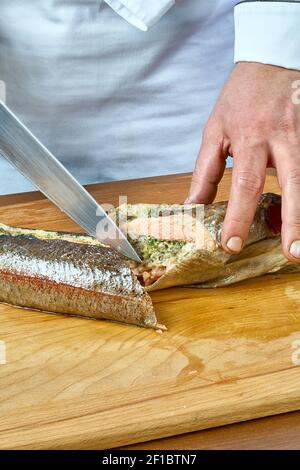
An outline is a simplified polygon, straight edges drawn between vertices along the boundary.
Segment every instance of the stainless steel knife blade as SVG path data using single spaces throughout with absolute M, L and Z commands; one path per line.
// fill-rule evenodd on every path
M 87 232 L 103 243 L 112 247 L 127 257 L 139 262 L 141 261 L 139 257 L 125 236 L 105 211 L 84 188 L 55 157 L 29 130 L 4 103 L 0 101 L 0 154 L 10 162 L 48 198 Z

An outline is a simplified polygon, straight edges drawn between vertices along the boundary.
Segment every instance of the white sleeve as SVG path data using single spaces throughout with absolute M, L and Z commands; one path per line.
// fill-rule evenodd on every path
M 117 13 L 127 21 L 141 30 L 146 31 L 162 17 L 174 4 L 176 0 L 105 0 L 106 3 Z
M 235 51 L 234 58 L 235 62 L 245 61 L 252 62 L 257 62 L 275 65 L 291 69 L 300 70 L 300 2 L 292 1 L 250 1 L 241 3 L 235 6 L 234 17 L 235 15 Z

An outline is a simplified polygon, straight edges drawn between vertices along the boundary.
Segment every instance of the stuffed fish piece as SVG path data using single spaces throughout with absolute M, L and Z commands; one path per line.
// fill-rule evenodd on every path
M 129 261 L 133 271 L 141 282 L 150 291 L 176 286 L 216 287 L 230 284 L 287 268 L 292 264 L 282 255 L 280 237 L 281 220 L 280 216 L 281 206 L 281 197 L 271 193 L 265 193 L 260 199 L 249 234 L 242 251 L 238 254 L 229 254 L 221 248 L 221 231 L 227 208 L 227 202 L 220 202 L 204 206 L 195 204 L 189 205 L 148 204 L 122 205 L 115 211 L 110 213 L 123 231 L 127 234 L 129 240 L 137 251 L 143 262 L 139 264 Z M 299 264 L 293 264 L 293 272 L 300 270 Z

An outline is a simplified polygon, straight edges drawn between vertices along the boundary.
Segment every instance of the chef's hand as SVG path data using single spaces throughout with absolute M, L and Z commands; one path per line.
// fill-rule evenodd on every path
M 206 125 L 203 135 L 203 141 L 193 175 L 188 201 L 208 204 L 214 200 L 218 185 L 223 175 L 226 157 L 231 154 L 234 158 L 231 191 L 222 233 L 222 247 L 229 252 L 239 252 L 246 238 L 254 216 L 259 197 L 263 190 L 267 166 L 276 168 L 278 180 L 282 190 L 282 243 L 283 251 L 287 258 L 293 261 L 300 260 L 300 98 L 300 94 L 298 89 L 298 101 L 295 88 L 300 85 L 300 72 L 263 64 L 242 62 L 236 65 L 225 86 Z

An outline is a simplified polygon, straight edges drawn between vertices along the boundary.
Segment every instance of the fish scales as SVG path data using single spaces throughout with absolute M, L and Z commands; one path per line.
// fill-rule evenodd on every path
M 41 310 L 130 323 L 155 328 L 157 323 L 151 300 L 128 266 L 125 260 L 116 251 L 101 245 L 91 245 L 87 243 L 74 243 L 61 239 L 43 239 L 28 235 L 21 235 L 1 234 L 0 239 L 0 301 L 12 304 Z

